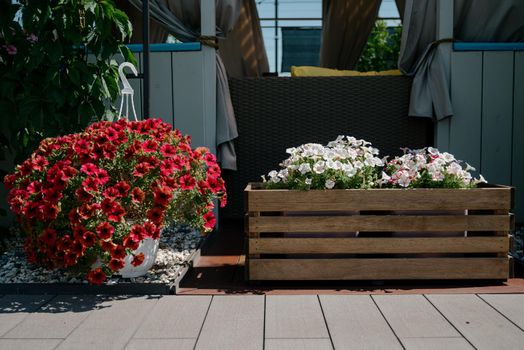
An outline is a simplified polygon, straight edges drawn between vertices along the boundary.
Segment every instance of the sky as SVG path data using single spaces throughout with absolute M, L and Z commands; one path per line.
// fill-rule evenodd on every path
M 279 26 L 302 27 L 321 27 L 322 5 L 322 0 L 278 0 L 278 18 L 298 18 L 301 20 L 285 20 L 279 21 Z M 281 33 L 279 29 L 275 36 L 274 20 L 275 16 L 275 0 L 256 0 L 256 2 L 261 20 L 262 31 L 268 57 L 271 72 L 280 71 L 281 57 L 282 48 L 281 47 Z M 386 18 L 398 18 L 399 14 L 394 0 L 383 0 L 379 12 L 379 17 Z M 397 25 L 400 21 L 389 21 L 388 25 Z M 278 46 L 278 53 L 274 48 Z M 278 65 L 275 64 L 278 59 Z M 307 18 L 309 20 L 302 20 Z

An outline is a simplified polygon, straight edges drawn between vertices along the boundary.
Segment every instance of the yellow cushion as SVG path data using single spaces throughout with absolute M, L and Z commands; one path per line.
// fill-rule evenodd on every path
M 348 70 L 341 70 L 325 68 L 321 67 L 309 66 L 291 66 L 291 77 L 302 77 L 325 76 L 368 76 L 391 75 L 401 75 L 401 72 L 398 70 L 390 70 L 375 72 L 377 71 L 363 72 Z

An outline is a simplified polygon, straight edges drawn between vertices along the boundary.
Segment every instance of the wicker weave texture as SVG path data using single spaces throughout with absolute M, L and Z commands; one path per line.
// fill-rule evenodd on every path
M 280 162 L 287 157 L 286 148 L 310 142 L 325 143 L 334 139 L 339 135 L 349 135 L 367 140 L 380 149 L 382 155 L 393 155 L 402 154 L 400 147 L 419 148 L 433 144 L 432 121 L 426 118 L 409 118 L 407 115 L 411 85 L 411 78 L 399 76 L 367 76 L 363 77 L 325 77 L 241 79 L 230 79 L 230 89 L 240 137 L 235 142 L 237 157 L 238 171 L 224 171 L 229 200 L 228 206 L 220 211 L 223 218 L 239 218 L 243 216 L 243 190 L 248 182 L 260 181 L 260 176 L 277 167 Z

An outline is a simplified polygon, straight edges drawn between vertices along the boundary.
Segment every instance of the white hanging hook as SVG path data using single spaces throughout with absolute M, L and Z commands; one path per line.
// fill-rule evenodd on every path
M 138 121 L 134 104 L 134 90 L 129 83 L 124 73 L 124 69 L 127 67 L 131 69 L 135 76 L 137 76 L 138 72 L 136 68 L 132 63 L 128 62 L 124 62 L 119 65 L 118 71 L 123 87 L 121 91 L 121 100 L 118 118 L 121 119 L 124 102 L 125 99 L 126 109 L 126 116 L 129 120 L 128 110 L 129 112 L 129 98 L 131 101 L 131 105 L 133 113 L 134 121 Z

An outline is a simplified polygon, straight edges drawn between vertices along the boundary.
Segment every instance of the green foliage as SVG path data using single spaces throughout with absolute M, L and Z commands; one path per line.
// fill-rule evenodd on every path
M 366 71 L 379 71 L 397 69 L 397 64 L 400 48 L 402 27 L 394 27 L 391 34 L 384 20 L 377 20 L 370 35 L 367 43 L 358 62 L 357 63 L 356 70 L 365 72 Z
M 41 139 L 79 131 L 94 120 L 100 119 L 112 108 L 111 104 L 118 96 L 118 64 L 111 58 L 120 52 L 126 61 L 136 62 L 134 58 L 123 42 L 132 33 L 131 25 L 125 13 L 117 9 L 112 0 L 21 0 L 17 5 L 3 0 L 0 5 L 0 160 L 7 152 L 15 155 L 15 164 L 26 158 L 36 147 Z

